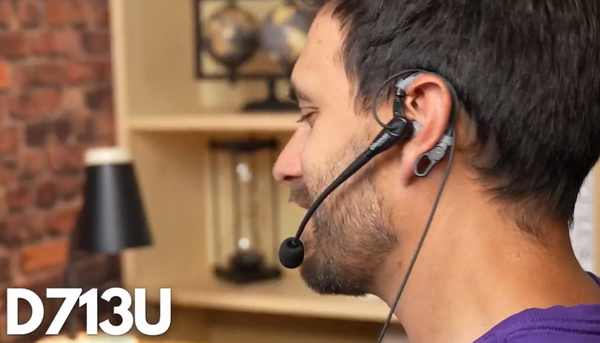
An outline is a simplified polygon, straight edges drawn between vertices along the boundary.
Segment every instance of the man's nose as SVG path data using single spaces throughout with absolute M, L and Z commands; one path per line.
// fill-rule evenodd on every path
M 303 135 L 298 132 L 301 130 L 297 130 L 293 135 L 279 156 L 273 168 L 273 177 L 279 182 L 289 184 L 289 183 L 302 177 L 301 156 L 304 145 L 302 137 Z

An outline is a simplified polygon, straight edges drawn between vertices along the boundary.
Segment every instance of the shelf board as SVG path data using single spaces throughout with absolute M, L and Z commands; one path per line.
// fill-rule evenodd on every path
M 297 121 L 299 118 L 299 114 L 291 112 L 292 113 L 217 113 L 162 115 L 138 115 L 132 116 L 127 119 L 130 130 L 137 132 L 173 132 L 184 131 L 207 132 L 294 132 L 299 125 Z
M 295 275 L 288 273 L 280 280 L 251 285 L 238 286 L 217 281 L 212 277 L 207 277 L 202 281 L 197 281 L 168 285 L 163 285 L 159 287 L 171 287 L 172 305 L 210 309 L 286 315 L 374 322 L 383 322 L 387 317 L 390 308 L 378 298 L 370 296 L 360 298 L 341 296 L 322 296 L 313 292 Z M 158 287 L 153 287 L 146 285 L 138 285 L 147 289 L 148 301 L 157 303 L 159 299 Z M 397 322 L 394 316 L 393 322 Z

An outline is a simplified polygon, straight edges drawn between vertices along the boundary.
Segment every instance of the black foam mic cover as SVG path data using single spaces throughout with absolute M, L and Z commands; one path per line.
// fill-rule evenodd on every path
M 298 267 L 302 264 L 304 257 L 304 247 L 302 241 L 294 237 L 290 237 L 285 239 L 280 246 L 279 253 L 279 257 L 281 264 L 285 267 L 289 269 L 294 269 Z

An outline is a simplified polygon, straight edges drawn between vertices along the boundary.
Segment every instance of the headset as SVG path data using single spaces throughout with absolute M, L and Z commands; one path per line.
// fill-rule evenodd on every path
M 279 258 L 282 265 L 289 269 L 295 269 L 302 264 L 304 257 L 304 247 L 300 238 L 309 220 L 325 199 L 338 187 L 375 157 L 399 143 L 410 140 L 422 127 L 419 123 L 408 119 L 404 114 L 403 103 L 408 87 L 414 79 L 423 74 L 432 74 L 442 79 L 446 84 L 451 95 L 452 107 L 448 124 L 445 133 L 435 146 L 427 152 L 420 155 L 414 165 L 413 172 L 418 177 L 426 177 L 435 165 L 446 155 L 448 148 L 450 148 L 447 167 L 444 174 L 425 227 L 421 236 L 380 334 L 377 343 L 381 343 L 401 295 L 404 289 L 427 234 L 444 187 L 448 178 L 454 155 L 456 133 L 454 126 L 456 119 L 458 98 L 455 90 L 445 78 L 433 72 L 420 69 L 408 69 L 393 75 L 384 81 L 373 97 L 371 110 L 374 120 L 383 128 L 364 152 L 357 157 L 317 198 L 311 205 L 304 217 L 294 237 L 289 237 L 282 242 L 279 251 Z M 382 122 L 376 114 L 377 100 L 381 93 L 389 83 L 398 78 L 401 79 L 395 83 L 395 91 L 392 109 L 393 117 L 387 124 Z M 428 162 L 422 170 L 421 163 Z

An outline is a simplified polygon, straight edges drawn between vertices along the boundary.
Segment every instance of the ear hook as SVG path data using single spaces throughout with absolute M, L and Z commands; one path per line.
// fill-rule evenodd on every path
M 427 152 L 420 155 L 417 159 L 414 165 L 413 170 L 414 174 L 419 177 L 427 176 L 432 169 L 446 154 L 447 149 L 451 146 L 453 141 L 451 133 L 446 133 L 442 138 L 436 145 L 436 146 Z M 424 167 L 424 170 L 420 170 Z M 429 163 L 425 165 L 424 163 Z
M 453 140 L 452 134 L 452 130 L 448 129 L 448 130 L 436 145 L 435 147 L 419 156 L 416 161 L 413 168 L 413 172 L 416 176 L 421 177 L 427 176 L 436 164 L 445 156 L 448 149 L 452 144 Z M 397 96 L 402 97 L 406 94 L 406 90 L 412 81 L 421 74 L 420 71 L 419 73 L 415 73 L 406 78 L 399 80 L 396 84 L 397 89 L 396 94 Z M 422 129 L 422 125 L 414 120 L 413 125 L 414 128 L 413 132 L 413 136 L 417 134 Z
M 404 96 L 408 87 L 413 80 L 421 74 L 423 74 L 421 72 L 417 72 L 417 73 L 412 74 L 406 78 L 399 80 L 395 85 L 397 90 L 396 95 L 400 96 Z

